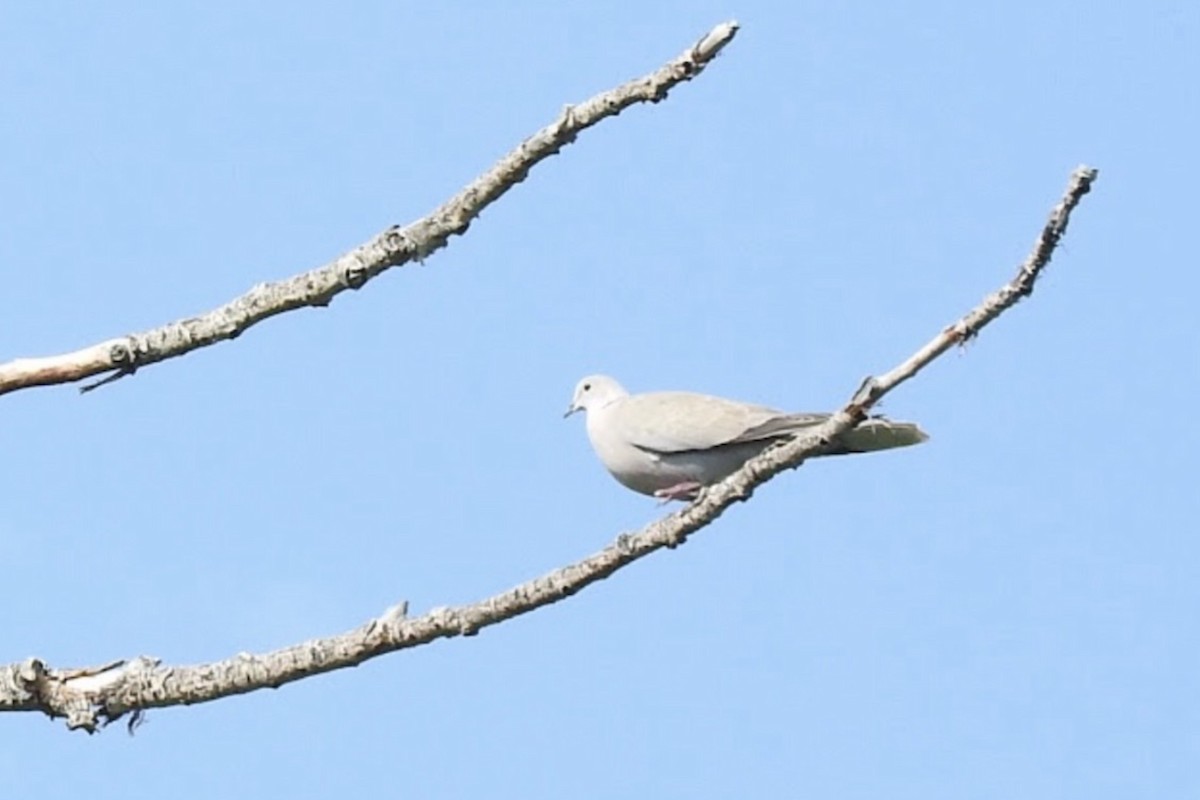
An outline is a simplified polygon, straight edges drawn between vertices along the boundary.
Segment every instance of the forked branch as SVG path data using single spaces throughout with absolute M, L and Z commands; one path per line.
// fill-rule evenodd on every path
M 633 534 L 622 534 L 606 548 L 582 560 L 475 603 L 436 609 L 408 619 L 404 603 L 350 632 L 303 643 L 261 655 L 241 654 L 225 660 L 197 666 L 164 666 L 156 660 L 142 657 L 89 669 L 53 669 L 36 659 L 0 668 L 0 711 L 40 710 L 52 716 L 65 716 L 69 727 L 93 731 L 99 725 L 150 708 L 202 702 L 283 684 L 358 664 L 381 655 L 449 637 L 475 634 L 481 629 L 564 599 L 658 549 L 680 545 L 693 533 L 714 521 L 735 502 L 749 498 L 754 489 L 774 476 L 801 463 L 858 423 L 884 395 L 914 375 L 951 347 L 967 340 L 1030 292 L 1066 229 L 1072 212 L 1098 176 L 1094 169 L 1082 167 L 1073 172 L 1065 195 L 1053 211 L 1034 248 L 1013 279 L 886 374 L 866 380 L 845 407 L 814 431 L 756 457 L 721 483 L 705 490 L 697 501 Z

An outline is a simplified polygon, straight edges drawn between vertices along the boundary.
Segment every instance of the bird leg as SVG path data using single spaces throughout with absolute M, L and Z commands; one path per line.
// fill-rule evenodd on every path
M 654 492 L 654 497 L 658 498 L 664 503 L 674 500 L 687 501 L 693 500 L 698 496 L 699 492 L 703 487 L 701 483 L 694 481 L 684 481 Z

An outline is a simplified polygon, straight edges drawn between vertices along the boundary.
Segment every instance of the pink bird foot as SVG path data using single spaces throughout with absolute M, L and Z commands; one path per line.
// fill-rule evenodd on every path
M 656 490 L 653 495 L 661 500 L 660 504 L 664 504 L 672 500 L 689 501 L 693 500 L 698 496 L 699 492 L 703 487 L 701 483 L 693 481 L 685 481 L 663 489 Z

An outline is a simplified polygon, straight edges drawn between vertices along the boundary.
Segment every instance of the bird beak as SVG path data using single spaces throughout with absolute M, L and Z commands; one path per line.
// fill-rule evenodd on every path
M 579 406 L 571 405 L 566 411 L 563 415 L 564 420 L 581 409 Z

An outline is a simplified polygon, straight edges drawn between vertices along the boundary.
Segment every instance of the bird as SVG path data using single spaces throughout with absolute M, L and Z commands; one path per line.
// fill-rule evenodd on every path
M 580 379 L 564 417 L 584 411 L 588 437 L 598 459 L 617 481 L 633 491 L 667 501 L 696 499 L 702 489 L 722 480 L 754 456 L 829 419 L 830 413 L 787 413 L 771 408 L 700 393 L 669 391 L 630 394 L 615 378 L 597 373 Z M 834 448 L 820 455 L 851 454 L 916 445 L 929 439 L 917 424 L 871 417 L 843 435 Z

